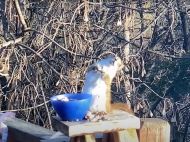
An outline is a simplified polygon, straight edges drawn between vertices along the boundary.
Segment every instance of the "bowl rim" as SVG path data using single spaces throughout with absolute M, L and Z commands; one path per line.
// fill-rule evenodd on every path
M 65 93 L 61 94 L 55 95 L 51 97 L 50 98 L 51 101 L 56 101 L 57 100 L 56 97 L 58 96 L 71 95 L 77 95 L 78 94 L 83 95 L 81 94 L 87 95 L 90 97 L 88 98 L 87 98 L 72 100 L 66 101 L 67 102 L 72 102 L 70 101 L 74 102 L 77 101 L 88 100 L 90 98 L 91 99 L 92 99 L 92 95 L 87 93 Z M 65 102 L 65 101 L 64 101 L 64 102 Z

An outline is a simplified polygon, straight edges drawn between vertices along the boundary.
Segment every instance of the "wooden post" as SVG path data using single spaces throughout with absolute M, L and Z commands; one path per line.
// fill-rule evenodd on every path
M 139 131 L 138 129 L 138 133 L 140 142 L 170 142 L 170 126 L 168 122 L 164 120 L 156 118 L 144 118 L 146 119 L 141 119 L 141 127 Z

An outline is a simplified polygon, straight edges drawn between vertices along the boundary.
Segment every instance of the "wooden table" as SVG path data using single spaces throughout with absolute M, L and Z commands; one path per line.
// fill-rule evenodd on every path
M 60 121 L 60 119 L 56 117 L 53 117 L 52 120 L 54 128 L 62 132 L 66 135 L 70 137 L 71 137 L 71 141 L 75 141 L 79 142 L 83 141 L 88 142 L 94 142 L 96 141 L 95 136 L 97 133 L 101 133 L 104 135 L 103 140 L 105 142 L 138 142 L 138 137 L 136 132 L 137 131 L 135 130 L 140 128 L 140 119 L 137 117 L 126 112 L 119 110 L 118 110 L 111 113 L 106 116 L 107 120 L 96 122 L 82 121 L 76 122 Z

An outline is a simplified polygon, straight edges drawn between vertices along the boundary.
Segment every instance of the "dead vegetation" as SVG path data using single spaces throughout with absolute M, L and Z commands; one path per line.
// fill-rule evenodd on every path
M 17 112 L 18 117 L 51 129 L 51 123 L 50 116 L 53 112 L 49 103 L 49 99 L 52 95 L 70 92 L 80 92 L 83 84 L 84 75 L 88 66 L 93 62 L 109 53 L 114 53 L 120 56 L 125 64 L 125 68 L 117 77 L 113 83 L 113 101 L 130 102 L 134 108 L 134 111 L 141 117 L 161 117 L 166 119 L 173 123 L 183 133 L 185 142 L 189 126 L 189 122 L 184 119 L 183 111 L 189 114 L 189 102 L 185 101 L 188 97 L 190 85 L 189 70 L 190 65 L 189 60 L 189 30 L 188 3 L 178 0 L 162 0 L 146 1 L 142 0 L 130 1 L 93 1 L 45 0 L 6 0 L 0 2 L 1 27 L 0 44 L 0 68 L 2 95 L 1 111 L 9 110 Z

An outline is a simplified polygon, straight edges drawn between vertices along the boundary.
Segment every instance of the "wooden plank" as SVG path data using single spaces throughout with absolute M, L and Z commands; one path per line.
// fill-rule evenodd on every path
M 26 142 L 40 142 L 42 140 L 46 140 L 51 138 L 55 133 L 55 132 L 36 125 L 30 123 L 19 119 L 13 118 L 15 119 L 8 119 L 3 122 L 7 125 L 8 129 L 8 142 Z M 62 141 L 68 141 L 68 137 L 62 135 Z
M 141 119 L 141 127 L 139 131 L 138 129 L 139 138 L 140 142 L 170 142 L 170 126 L 168 122 L 164 120 L 156 118 L 148 118 L 144 119 Z
M 139 129 L 140 127 L 140 119 L 135 116 L 128 113 L 124 111 L 118 110 L 111 113 L 109 114 L 105 117 L 109 119 L 107 120 L 97 122 L 93 122 L 85 121 L 76 122 L 60 121 L 57 117 L 53 117 L 52 122 L 53 122 L 53 126 L 58 130 L 64 133 L 65 135 L 73 137 L 73 136 L 77 136 L 81 135 L 97 133 L 99 132 L 101 133 L 110 132 L 127 129 Z

